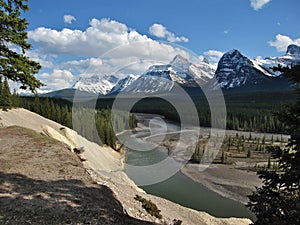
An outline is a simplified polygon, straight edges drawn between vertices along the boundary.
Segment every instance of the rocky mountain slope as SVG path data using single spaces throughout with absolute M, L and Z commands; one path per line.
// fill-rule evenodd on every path
M 118 81 L 118 82 L 112 89 L 109 93 L 110 94 L 116 94 L 123 91 L 134 82 L 138 79 L 138 76 L 134 75 L 135 74 L 131 74 L 126 77 Z
M 230 88 L 234 88 L 246 85 L 254 85 L 261 84 L 273 78 L 279 77 L 281 74 L 272 70 L 272 68 L 279 65 L 283 66 L 287 66 L 298 63 L 300 62 L 300 47 L 295 45 L 289 45 L 285 55 L 280 57 L 268 57 L 265 59 L 258 58 L 254 60 L 250 59 L 237 50 L 232 50 L 224 54 L 219 61 L 215 76 L 218 82 L 218 86 L 226 89 Z
M 222 88 L 232 88 L 239 87 L 246 84 L 256 84 L 263 81 L 266 76 L 273 76 L 261 67 L 257 65 L 254 61 L 241 54 L 238 50 L 231 50 L 223 55 L 218 64 L 218 67 L 215 76 L 218 82 L 218 86 Z

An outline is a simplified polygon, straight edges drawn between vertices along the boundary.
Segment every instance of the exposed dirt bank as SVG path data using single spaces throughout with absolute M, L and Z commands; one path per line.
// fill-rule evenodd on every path
M 113 192 L 106 185 L 99 185 L 95 183 L 86 171 L 78 157 L 67 149 L 64 144 L 34 132 L 34 131 L 19 127 L 0 128 L 0 224 L 109 224 L 113 225 L 118 224 L 153 224 L 139 220 L 126 215 L 122 205 Z

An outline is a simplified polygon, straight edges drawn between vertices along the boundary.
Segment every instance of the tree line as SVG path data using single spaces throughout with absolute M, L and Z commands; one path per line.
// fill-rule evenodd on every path
M 226 129 L 255 132 L 278 133 L 286 133 L 284 124 L 275 115 L 276 112 L 282 108 L 282 102 L 290 102 L 295 100 L 295 98 L 290 98 L 292 95 L 287 95 L 278 100 L 276 103 L 269 101 L 273 98 L 270 94 L 263 97 L 256 96 L 257 98 L 251 94 L 244 94 L 242 102 L 237 101 L 231 96 L 225 96 L 227 116 L 226 121 Z M 147 98 L 140 101 L 133 107 L 132 112 L 139 113 L 159 114 L 164 116 L 166 119 L 180 123 L 180 117 L 177 111 L 171 104 L 164 100 L 159 98 Z M 200 126 L 207 127 L 211 127 L 211 114 L 209 106 L 205 98 L 200 96 L 193 99 L 198 113 L 198 118 L 190 118 L 191 121 L 197 121 L 199 118 Z M 193 116 L 187 113 L 188 118 L 189 117 Z

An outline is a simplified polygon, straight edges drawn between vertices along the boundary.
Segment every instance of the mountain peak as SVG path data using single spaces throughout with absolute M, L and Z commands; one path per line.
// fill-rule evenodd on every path
M 246 57 L 241 52 L 236 49 L 233 49 L 222 56 L 218 64 L 218 67 L 215 76 L 219 83 L 220 87 L 225 88 L 233 88 L 241 86 L 245 84 L 246 82 L 251 83 L 255 83 L 262 78 L 262 70 L 258 65 L 254 65 L 253 61 Z
M 300 46 L 294 45 L 296 44 L 292 44 L 288 46 L 287 49 L 286 54 L 287 56 L 291 56 L 295 57 L 300 58 Z
M 170 65 L 174 66 L 175 67 L 178 69 L 182 70 L 184 72 L 188 72 L 189 68 L 191 64 L 188 60 L 189 59 L 187 59 L 180 55 L 176 55 L 172 61 L 171 60 Z
M 182 61 L 189 62 L 187 61 L 189 60 L 184 57 L 180 55 L 176 55 L 171 62 L 171 65 L 173 61 L 179 61 L 177 60 Z
M 233 49 L 224 54 L 231 55 L 239 55 L 243 56 L 243 55 L 240 51 L 236 49 Z
M 179 68 L 188 66 L 190 65 L 190 62 L 184 57 L 180 55 L 176 55 L 170 63 L 170 65 L 173 65 L 179 67 Z

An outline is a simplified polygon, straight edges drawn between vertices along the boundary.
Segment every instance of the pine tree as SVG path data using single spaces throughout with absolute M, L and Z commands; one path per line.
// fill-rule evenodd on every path
M 252 156 L 252 154 L 251 147 L 248 147 L 247 156 L 247 158 L 251 158 Z
M 20 107 L 20 97 L 15 88 L 11 97 L 13 106 L 14 107 Z
M 4 105 L 3 104 L 3 86 L 2 77 L 0 74 L 0 106 Z
M 70 128 L 72 127 L 72 119 L 71 114 L 69 110 L 68 106 L 64 106 L 62 109 L 62 124 Z
M 271 158 L 269 154 L 268 158 L 268 162 L 267 167 L 269 170 L 271 167 Z
M 54 120 L 55 122 L 57 113 L 55 105 L 53 101 L 54 100 L 50 100 L 50 115 L 51 115 L 49 119 Z
M 228 138 L 227 149 L 228 153 L 230 150 L 230 148 L 232 144 L 232 140 L 230 135 Z
M 43 116 L 49 119 L 51 119 L 51 110 L 50 103 L 48 98 L 47 98 L 43 101 L 42 114 Z
M 55 120 L 57 123 L 61 123 L 62 121 L 62 114 L 61 107 L 57 104 L 55 104 L 55 110 L 56 112 L 55 116 Z
M 41 114 L 42 110 L 41 109 L 41 105 L 40 100 L 38 95 L 35 95 L 34 100 L 34 102 L 32 106 L 32 111 L 33 111 L 38 114 Z
M 1 90 L 2 94 L 1 93 L 2 97 L 2 102 L 3 110 L 6 111 L 7 111 L 7 110 L 12 108 L 12 105 L 11 94 L 8 82 L 6 76 L 3 84 L 2 91 Z
M 21 18 L 21 11 L 26 11 L 30 9 L 27 4 L 28 0 L 0 0 L 0 20 L 1 24 L 0 37 L 0 75 L 1 75 L 13 81 L 19 82 L 23 85 L 19 88 L 25 89 L 29 88 L 31 91 L 35 91 L 35 89 L 41 87 L 43 84 L 37 79 L 32 75 L 37 73 L 41 67 L 39 63 L 31 60 L 25 56 L 25 51 L 30 49 L 31 45 L 27 41 L 27 31 L 28 23 L 25 18 Z M 10 47 L 12 45 L 22 50 L 22 54 L 18 53 L 17 51 L 13 51 Z
M 285 74 L 295 85 L 298 96 L 298 100 L 295 105 L 288 106 L 283 111 L 278 114 L 278 117 L 285 126 L 291 137 L 288 144 L 284 148 L 277 146 L 273 146 L 268 149 L 276 160 L 276 169 L 272 170 L 265 170 L 258 172 L 258 173 L 264 184 L 263 187 L 257 189 L 255 193 L 249 196 L 250 201 L 247 206 L 256 214 L 257 220 L 254 224 L 258 225 L 263 224 L 280 224 L 284 225 L 291 224 L 300 224 L 300 153 L 300 88 L 300 64 L 289 68 L 278 67 L 277 69 Z

